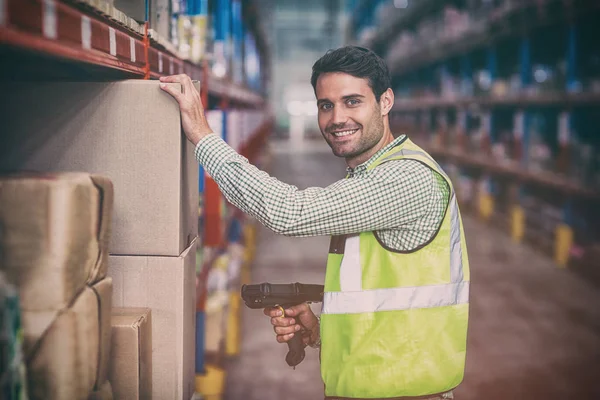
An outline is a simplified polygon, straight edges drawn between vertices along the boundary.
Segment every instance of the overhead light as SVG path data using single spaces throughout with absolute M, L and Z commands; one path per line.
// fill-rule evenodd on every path
M 534 71 L 534 78 L 536 82 L 541 83 L 545 82 L 548 78 L 548 74 L 547 71 L 542 68 L 539 68 Z
M 394 0 L 394 7 L 397 8 L 404 9 L 408 7 L 408 0 Z
M 220 62 L 217 62 L 213 65 L 212 70 L 214 74 L 217 78 L 223 78 L 226 74 L 226 68 L 224 64 Z
M 318 109 L 316 103 L 313 101 L 305 101 L 304 104 L 304 110 L 306 115 L 311 116 L 316 116 L 318 113 Z
M 301 101 L 290 101 L 287 105 L 287 110 L 290 115 L 295 116 L 300 116 L 304 114 L 305 110 L 304 103 Z

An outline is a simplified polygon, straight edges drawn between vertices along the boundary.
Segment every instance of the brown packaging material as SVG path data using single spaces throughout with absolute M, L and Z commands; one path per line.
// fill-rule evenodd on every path
M 72 306 L 61 313 L 48 329 L 27 358 L 28 388 L 30 399 L 42 399 L 46 400 L 59 399 L 86 399 L 93 390 L 98 376 L 99 359 L 107 359 L 106 355 L 100 355 L 98 351 L 106 350 L 106 343 L 102 343 L 100 331 L 101 315 L 108 305 L 110 307 L 111 279 L 107 278 L 97 284 L 93 288 L 85 287 L 75 300 Z
M 156 4 L 155 6 L 156 1 L 138 0 L 113 0 L 114 7 L 126 14 L 128 17 L 132 18 L 141 23 L 145 23 L 143 22 L 146 21 L 146 10 L 147 4 L 149 8 L 150 26 L 153 27 L 155 22 Z
M 111 323 L 112 295 L 113 287 L 112 278 L 108 277 L 99 282 L 92 287 L 99 301 L 99 331 L 98 370 L 95 385 L 95 390 L 100 390 L 103 384 L 107 382 L 111 347 Z
M 112 400 L 114 399 L 113 394 L 113 390 L 110 382 L 106 381 L 99 389 L 93 392 L 89 395 L 87 400 Z
M 94 283 L 106 276 L 113 198 L 113 188 L 111 182 L 105 177 L 80 173 L 16 174 L 0 176 L 0 268 L 11 282 L 18 287 L 22 311 L 30 312 L 29 317 L 35 316 L 35 321 L 27 332 L 36 342 L 60 311 L 69 305 L 86 284 Z
M 154 399 L 188 399 L 192 396 L 194 387 L 195 311 L 195 266 L 197 239 L 178 257 L 132 256 L 111 256 L 109 271 L 114 283 L 113 307 L 146 307 L 152 309 L 152 391 Z
M 140 400 L 147 400 L 152 398 L 152 333 L 151 310 L 147 308 L 113 308 L 112 319 L 112 343 L 109 373 L 109 380 L 112 385 L 115 399 Z
M 160 89 L 158 81 L 127 80 L 115 82 L 80 82 L 0 83 L 0 90 L 11 95 L 11 100 L 0 109 L 0 118 L 3 122 L 3 142 L 7 146 L 0 146 L 0 170 L 77 171 L 100 173 L 113 181 L 115 196 L 110 253 L 117 255 L 150 255 L 179 256 L 197 234 L 198 180 L 198 166 L 193 153 L 193 146 L 182 134 L 179 108 L 175 100 Z M 31 118 L 31 109 L 36 110 L 36 118 Z

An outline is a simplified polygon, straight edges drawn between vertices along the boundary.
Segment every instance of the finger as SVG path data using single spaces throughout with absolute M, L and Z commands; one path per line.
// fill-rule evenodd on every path
M 181 81 L 183 88 L 184 86 L 184 92 L 189 93 L 194 93 L 195 91 L 192 81 L 190 77 L 186 75 L 185 74 Z
M 297 316 L 308 311 L 309 307 L 307 303 L 301 303 L 301 304 L 291 307 L 285 310 L 286 316 Z
M 278 308 L 265 308 L 264 310 L 264 314 L 271 317 L 277 317 L 281 316 L 281 310 Z
M 185 76 L 186 77 L 188 76 L 184 74 L 178 74 L 180 75 L 163 76 L 158 79 L 162 82 L 175 83 L 181 83 Z
M 159 85 L 162 90 L 168 93 L 172 96 L 179 102 L 181 102 L 183 95 L 180 90 L 180 89 L 164 83 L 162 83 Z
M 293 318 L 289 318 L 275 317 L 270 319 L 273 326 L 288 326 L 295 325 L 297 321 Z
M 279 343 L 284 343 L 289 341 L 294 335 L 293 333 L 289 334 L 276 336 L 278 337 L 276 338 Z
M 285 327 L 275 326 L 274 329 L 275 333 L 279 335 L 283 335 L 292 333 L 297 332 L 301 330 L 301 326 L 299 325 L 295 325 L 293 326 L 289 326 Z

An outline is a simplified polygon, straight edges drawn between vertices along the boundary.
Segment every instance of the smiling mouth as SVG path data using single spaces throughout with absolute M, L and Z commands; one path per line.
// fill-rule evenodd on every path
M 342 137 L 349 136 L 357 132 L 358 130 L 359 129 L 355 129 L 351 130 L 348 130 L 332 132 L 330 133 L 335 137 Z

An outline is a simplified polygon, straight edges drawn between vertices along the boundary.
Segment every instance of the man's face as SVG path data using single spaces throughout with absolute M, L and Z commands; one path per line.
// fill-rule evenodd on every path
M 366 79 L 358 78 L 348 74 L 339 72 L 320 74 L 316 84 L 316 91 L 318 110 L 318 122 L 322 134 L 336 156 L 348 159 L 353 158 L 373 148 L 381 139 L 384 133 L 383 118 L 380 105 Z

